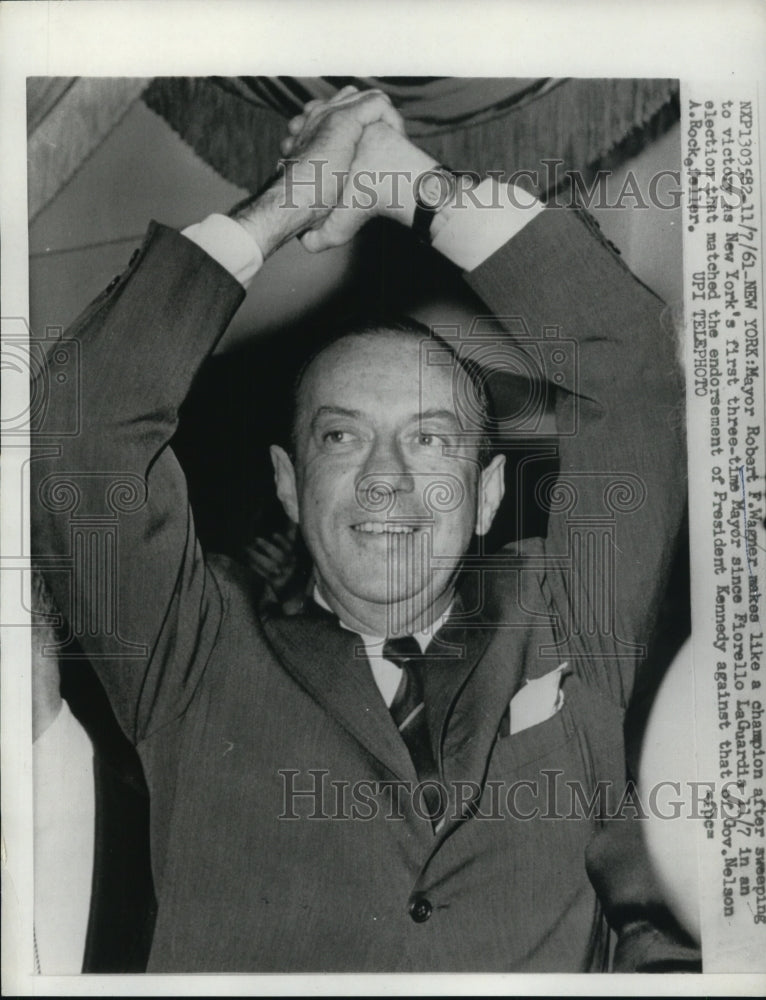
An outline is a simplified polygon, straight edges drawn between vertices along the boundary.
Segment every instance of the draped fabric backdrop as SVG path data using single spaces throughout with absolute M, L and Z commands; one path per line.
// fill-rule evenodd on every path
M 195 152 L 230 182 L 254 192 L 274 170 L 279 156 L 278 143 L 283 136 L 285 119 L 297 113 L 308 99 L 330 97 L 346 84 L 383 89 L 406 119 L 408 134 L 429 153 L 455 169 L 490 170 L 538 169 L 543 192 L 548 195 L 560 187 L 566 170 L 578 170 L 588 182 L 599 168 L 614 167 L 668 129 L 679 118 L 678 81 L 670 79 L 472 78 L 279 77 L 189 78 L 158 77 L 153 80 L 94 78 L 31 78 L 28 83 L 29 211 L 32 219 L 57 193 L 139 97 L 168 123 Z M 543 160 L 563 160 L 557 174 L 541 165 Z

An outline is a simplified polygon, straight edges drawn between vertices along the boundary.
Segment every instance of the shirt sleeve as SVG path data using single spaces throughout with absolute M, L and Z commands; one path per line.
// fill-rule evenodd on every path
M 432 223 L 432 247 L 465 271 L 472 271 L 485 261 L 517 234 L 545 208 L 533 195 L 517 186 L 500 183 L 493 178 L 487 178 L 471 191 L 461 190 L 454 206 L 438 213 Z
M 182 230 L 182 235 L 193 242 L 230 273 L 246 289 L 264 262 L 263 254 L 257 243 L 241 225 L 229 217 L 215 213 L 205 219 Z

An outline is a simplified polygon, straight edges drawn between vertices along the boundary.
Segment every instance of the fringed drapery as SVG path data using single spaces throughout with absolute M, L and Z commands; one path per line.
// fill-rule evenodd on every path
M 361 88 L 376 87 L 387 92 L 406 120 L 409 135 L 436 158 L 456 169 L 478 171 L 528 169 L 537 171 L 541 189 L 548 195 L 560 187 L 566 170 L 579 171 L 588 181 L 598 168 L 615 165 L 636 152 L 678 120 L 678 81 L 670 79 L 632 79 L 372 78 L 213 77 L 207 78 L 156 78 L 143 95 L 148 106 L 164 118 L 199 155 L 229 181 L 254 192 L 274 170 L 279 156 L 278 143 L 285 133 L 284 119 L 298 112 L 304 102 L 316 97 L 329 98 L 349 82 Z M 556 160 L 561 162 L 555 170 L 550 162 Z
M 279 155 L 278 141 L 285 135 L 285 119 L 298 112 L 307 99 L 331 97 L 346 84 L 384 89 L 405 118 L 409 135 L 433 156 L 457 170 L 537 170 L 539 188 L 547 195 L 560 188 L 567 170 L 579 171 L 587 182 L 600 167 L 614 166 L 639 150 L 679 119 L 678 81 L 667 79 L 577 79 L 288 77 L 180 78 L 131 79 L 50 77 L 28 80 L 29 216 L 33 219 L 67 182 L 141 95 L 149 108 L 161 115 L 196 153 L 226 179 L 253 192 L 274 172 Z

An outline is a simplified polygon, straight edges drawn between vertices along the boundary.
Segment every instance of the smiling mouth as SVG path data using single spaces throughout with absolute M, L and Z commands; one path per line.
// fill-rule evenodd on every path
M 351 527 L 354 531 L 365 534 L 381 535 L 385 534 L 389 535 L 394 534 L 412 534 L 419 530 L 416 526 L 391 523 L 375 522 L 370 521 L 352 525 Z

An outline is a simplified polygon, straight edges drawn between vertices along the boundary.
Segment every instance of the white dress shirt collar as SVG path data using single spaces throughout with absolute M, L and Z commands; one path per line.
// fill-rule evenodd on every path
M 338 617 L 340 627 L 359 634 L 365 647 L 375 681 L 386 705 L 390 707 L 401 679 L 401 668 L 383 657 L 382 650 L 386 638 L 361 633 L 347 625 Z M 442 624 L 443 625 L 451 610 L 452 603 L 428 629 L 412 634 L 423 653 Z M 313 592 L 313 598 L 318 605 L 332 614 L 334 614 L 315 586 Z

